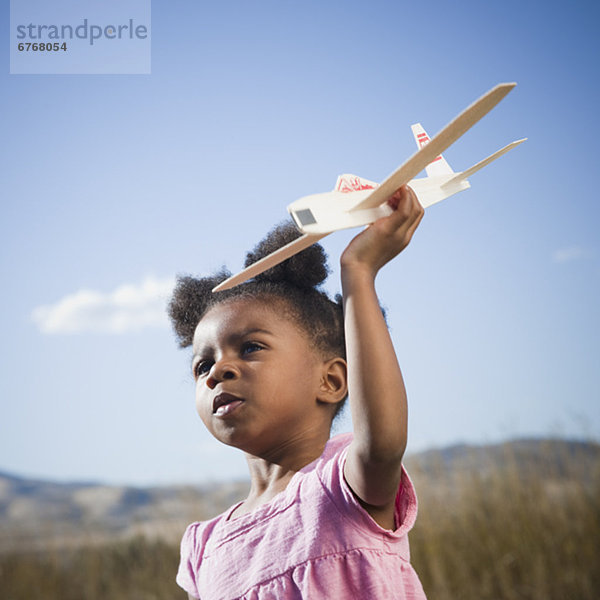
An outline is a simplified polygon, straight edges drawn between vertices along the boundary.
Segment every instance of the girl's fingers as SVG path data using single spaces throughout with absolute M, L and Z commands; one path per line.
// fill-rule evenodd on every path
M 425 211 L 418 199 L 417 195 L 411 188 L 407 186 L 410 194 L 412 206 L 412 221 L 409 227 L 409 232 L 412 238 L 412 235 L 418 226 L 424 215 Z
M 413 235 L 420 223 L 424 215 L 424 210 L 423 212 L 417 213 L 416 217 L 412 222 L 409 227 L 406 233 L 407 244 L 411 240 Z
M 395 192 L 388 202 L 393 209 L 392 215 L 381 218 L 373 223 L 354 238 L 342 255 L 342 260 L 349 263 L 353 261 L 372 264 L 376 273 L 385 264 L 391 260 L 408 245 L 423 216 L 424 211 L 414 191 L 406 185 Z
M 411 236 L 414 231 L 423 217 L 424 211 L 414 191 L 408 186 L 403 186 L 388 200 L 388 204 L 395 210 L 390 216 L 382 220 L 385 222 L 387 233 L 400 238 L 409 231 Z

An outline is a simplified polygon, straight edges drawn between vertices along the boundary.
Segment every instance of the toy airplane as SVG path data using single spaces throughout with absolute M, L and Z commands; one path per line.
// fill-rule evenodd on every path
M 386 202 L 402 184 L 409 184 L 416 194 L 420 203 L 425 208 L 469 187 L 468 177 L 526 140 L 526 138 L 511 143 L 463 172 L 454 173 L 441 154 L 494 107 L 515 87 L 516 83 L 503 83 L 494 87 L 460 114 L 431 140 L 420 124 L 413 125 L 412 130 L 419 150 L 393 173 L 379 185 L 375 183 L 353 175 L 340 175 L 332 192 L 308 195 L 290 204 L 287 208 L 295 224 L 303 235 L 216 286 L 212 292 L 225 290 L 240 284 L 298 253 L 334 231 L 369 224 L 381 217 L 391 214 L 392 210 Z M 428 176 L 420 179 L 413 179 L 424 168 Z

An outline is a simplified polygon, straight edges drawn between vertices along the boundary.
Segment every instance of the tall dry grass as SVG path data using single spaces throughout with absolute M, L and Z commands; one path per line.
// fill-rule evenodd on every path
M 510 446 L 486 468 L 446 471 L 442 459 L 433 473 L 413 472 L 420 498 L 419 517 L 410 537 L 412 561 L 430 598 L 437 600 L 595 600 L 600 599 L 600 465 L 581 450 L 572 452 L 549 445 L 540 456 L 525 455 Z
M 7 600 L 149 600 L 181 599 L 187 596 L 173 582 L 179 559 L 179 548 L 175 545 L 140 537 L 128 541 L 109 545 L 91 545 L 77 550 L 67 549 L 61 551 L 57 549 L 43 553 L 22 553 L 0 556 L 0 599 Z
M 573 453 L 556 454 L 556 448 L 549 446 L 546 453 L 535 458 L 512 448 L 484 465 L 465 456 L 462 464 L 449 469 L 441 454 L 438 461 L 408 464 L 419 493 L 420 505 L 419 518 L 410 538 L 413 564 L 421 579 L 428 597 L 433 600 L 593 600 L 600 598 L 600 465 L 598 460 Z M 186 595 L 173 583 L 178 561 L 178 547 L 175 543 L 139 537 L 111 544 L 92 543 L 78 549 L 67 549 L 59 543 L 45 552 L 16 552 L 0 555 L 0 599 L 5 600 L 152 600 L 183 599 Z

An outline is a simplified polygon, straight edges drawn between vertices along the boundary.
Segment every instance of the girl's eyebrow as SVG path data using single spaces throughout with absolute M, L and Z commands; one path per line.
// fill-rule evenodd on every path
M 233 332 L 227 336 L 227 343 L 231 344 L 250 335 L 258 333 L 265 334 L 271 336 L 275 335 L 270 331 L 260 327 L 255 327 L 239 331 Z M 192 358 L 192 362 L 195 357 L 204 354 L 207 350 L 207 346 L 203 346 L 196 351 L 195 349 Z
M 245 329 L 238 331 L 234 331 L 228 334 L 226 338 L 226 343 L 232 344 L 248 336 L 258 333 L 264 334 L 272 336 L 274 334 L 270 331 L 260 327 L 250 327 L 252 328 Z
M 254 327 L 256 328 L 251 328 L 238 333 L 234 333 L 229 337 L 232 339 L 236 339 L 241 338 L 257 333 L 261 333 L 269 335 L 274 335 L 271 331 L 258 327 Z

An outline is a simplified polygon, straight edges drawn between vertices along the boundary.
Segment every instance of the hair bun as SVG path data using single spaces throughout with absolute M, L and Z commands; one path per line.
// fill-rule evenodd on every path
M 314 244 L 254 278 L 258 281 L 266 281 L 288 283 L 300 288 L 315 288 L 324 282 L 329 273 L 326 254 L 320 244 Z M 246 254 L 245 267 L 247 267 L 298 238 L 301 234 L 292 222 L 284 222 L 273 228 L 262 241 L 257 244 L 255 248 Z

